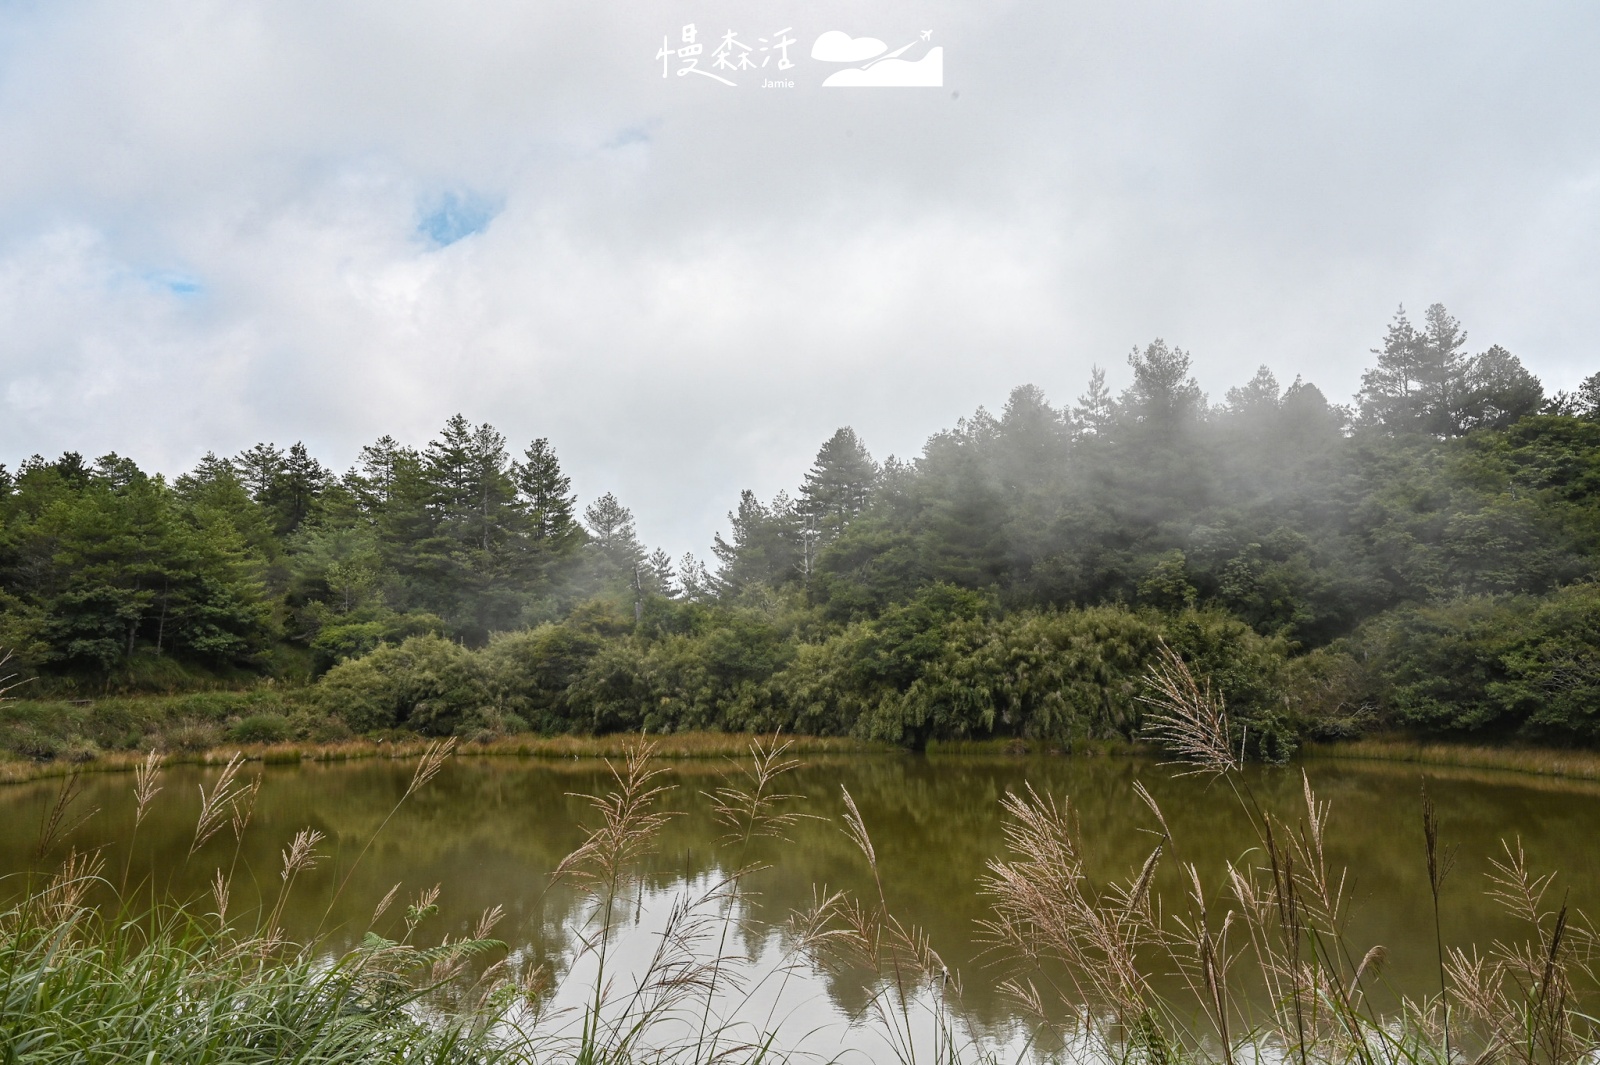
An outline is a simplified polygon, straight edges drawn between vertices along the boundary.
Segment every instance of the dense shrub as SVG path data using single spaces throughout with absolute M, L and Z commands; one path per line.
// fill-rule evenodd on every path
M 1361 639 L 1377 674 L 1382 705 L 1391 723 L 1432 732 L 1477 733 L 1568 743 L 1600 741 L 1600 585 L 1585 583 L 1565 587 L 1548 596 L 1467 597 L 1440 605 L 1407 609 L 1379 618 L 1362 632 Z
M 449 735 L 463 728 L 473 728 L 492 703 L 480 656 L 440 636 L 427 635 L 409 638 L 397 646 L 382 646 L 368 656 L 335 665 L 319 682 L 316 698 L 318 708 L 343 719 L 354 731 L 363 732 L 402 727 L 428 735 Z
M 277 743 L 290 739 L 294 730 L 289 720 L 281 714 L 257 713 L 243 718 L 229 725 L 224 732 L 228 741 L 238 743 Z
M 1118 606 L 1002 613 L 992 596 L 936 583 L 899 605 L 807 641 L 794 614 L 755 605 L 711 608 L 657 603 L 642 626 L 605 604 L 590 604 L 567 620 L 496 638 L 481 652 L 468 651 L 435 637 L 418 637 L 334 667 L 318 686 L 317 705 L 358 732 L 397 727 L 468 735 L 526 727 L 548 732 L 670 731 L 712 729 L 848 734 L 920 747 L 933 740 L 1015 735 L 1060 741 L 1136 734 L 1141 726 L 1143 679 L 1163 642 L 1175 648 L 1222 692 L 1252 753 L 1277 761 L 1292 752 L 1299 733 L 1284 703 L 1283 676 L 1288 646 L 1215 609 L 1187 609 L 1173 615 Z
M 844 726 L 863 736 L 920 747 L 930 740 L 1007 735 L 1065 741 L 1084 738 L 1134 735 L 1141 726 L 1143 680 L 1162 641 L 1171 645 L 1218 686 L 1262 753 L 1276 761 L 1293 749 L 1293 729 L 1282 717 L 1278 677 L 1286 651 L 1281 641 L 1263 638 L 1241 622 L 1219 612 L 1187 610 L 1173 616 L 1112 606 L 1063 611 L 1022 611 L 994 619 L 971 593 L 935 589 L 902 609 L 892 609 L 877 621 L 857 624 L 778 678 L 778 688 L 795 693 L 793 724 Z

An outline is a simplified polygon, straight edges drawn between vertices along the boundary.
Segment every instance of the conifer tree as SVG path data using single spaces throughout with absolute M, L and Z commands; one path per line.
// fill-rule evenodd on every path
M 1467 359 L 1463 352 L 1467 335 L 1441 304 L 1433 304 L 1426 312 L 1424 330 L 1416 330 L 1401 306 L 1387 330 L 1383 346 L 1373 350 L 1378 364 L 1363 373 L 1359 399 L 1362 421 L 1395 432 L 1419 432 L 1443 438 L 1461 433 L 1463 411 L 1468 402 Z
M 1495 345 L 1486 351 L 1472 358 L 1468 367 L 1468 407 L 1461 425 L 1462 430 L 1508 426 L 1526 416 L 1537 413 L 1546 405 L 1542 382 L 1525 368 L 1519 359 L 1501 346 Z
M 261 502 L 283 470 L 284 464 L 284 453 L 272 443 L 258 443 L 239 455 L 233 462 L 245 487 L 256 501 Z
M 770 506 L 762 504 L 752 491 L 742 490 L 739 508 L 728 514 L 731 541 L 716 533 L 712 549 L 720 564 L 717 582 L 724 590 L 736 592 L 755 583 L 776 587 L 803 574 L 803 552 L 807 545 L 802 524 L 804 516 L 785 493 L 780 492 Z
M 664 549 L 656 548 L 640 566 L 642 588 L 646 593 L 668 598 L 676 598 L 679 593 L 676 576 L 670 556 Z
M 1600 421 L 1600 371 L 1586 378 L 1580 385 L 1575 396 L 1578 416 L 1591 420 Z
M 715 598 L 717 590 L 715 579 L 709 573 L 705 565 L 691 552 L 686 552 L 679 561 L 678 567 L 679 581 L 684 599 L 691 602 L 704 602 Z
M 422 457 L 443 529 L 457 542 L 487 554 L 510 534 L 516 490 L 503 436 L 488 423 L 474 426 L 458 413 L 449 419 L 437 438 L 430 442 Z
M 318 499 L 330 481 L 329 471 L 310 455 L 303 443 L 297 441 L 282 458 L 281 464 L 268 487 L 257 500 L 273 512 L 280 535 L 289 535 L 296 531 L 310 516 Z
M 1072 411 L 1072 425 L 1076 435 L 1100 436 L 1104 434 L 1113 421 L 1115 414 L 1115 402 L 1106 384 L 1105 370 L 1097 365 L 1092 367 L 1089 383 L 1084 394 L 1079 397 Z
M 555 452 L 546 438 L 538 438 L 525 451 L 523 461 L 515 466 L 516 483 L 527 511 L 529 533 L 532 539 L 550 551 L 562 552 L 582 535 L 575 518 L 577 498 L 571 491 L 571 479 L 564 475 Z
M 880 471 L 854 430 L 848 426 L 840 429 L 823 444 L 800 490 L 799 512 L 813 522 L 823 543 L 832 540 L 865 508 Z
M 1205 396 L 1191 372 L 1192 358 L 1181 349 L 1169 346 L 1158 337 L 1142 351 L 1134 349 L 1127 358 L 1134 375 L 1133 381 L 1119 399 L 1119 412 L 1130 422 L 1168 431 L 1196 422 L 1205 414 Z
M 589 547 L 594 563 L 594 575 L 603 583 L 615 583 L 620 580 L 631 587 L 635 582 L 635 571 L 645 560 L 645 553 L 637 538 L 632 512 L 608 492 L 585 508 L 583 519 L 589 538 Z
M 368 509 L 378 509 L 390 502 L 396 490 L 397 482 L 401 475 L 401 467 L 408 457 L 414 460 L 417 452 L 401 445 L 393 436 L 386 434 L 372 444 L 363 447 L 358 455 L 359 469 L 358 493 Z

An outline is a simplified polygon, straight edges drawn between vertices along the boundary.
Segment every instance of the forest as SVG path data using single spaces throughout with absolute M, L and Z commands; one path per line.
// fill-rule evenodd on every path
M 296 445 L 261 444 L 168 479 L 118 455 L 34 457 L 0 474 L 0 641 L 30 700 L 78 701 L 144 693 L 253 691 L 261 736 L 406 732 L 473 737 L 522 732 L 773 730 L 855 736 L 918 747 L 940 740 L 1021 737 L 1065 743 L 1138 734 L 1143 676 L 1163 646 L 1173 648 L 1226 699 L 1238 741 L 1254 756 L 1281 761 L 1303 741 L 1383 730 L 1565 745 L 1600 741 L 1600 372 L 1554 395 L 1515 356 L 1497 345 L 1473 353 L 1461 324 L 1436 304 L 1415 324 L 1402 309 L 1390 323 L 1351 403 L 1337 403 L 1299 376 L 1286 386 L 1266 367 L 1214 403 L 1196 383 L 1189 354 L 1158 339 L 1128 355 L 1132 383 L 1115 395 L 1097 368 L 1076 401 L 1056 406 L 1035 386 L 1016 387 L 998 414 L 981 409 L 928 440 L 920 456 L 877 461 L 850 427 L 826 439 L 792 495 L 742 494 L 706 558 L 673 558 L 640 542 L 630 510 L 610 493 L 581 505 L 550 441 L 515 442 L 458 414 L 421 448 L 383 436 L 341 474 Z M 99 727 L 101 746 L 137 745 L 138 729 Z

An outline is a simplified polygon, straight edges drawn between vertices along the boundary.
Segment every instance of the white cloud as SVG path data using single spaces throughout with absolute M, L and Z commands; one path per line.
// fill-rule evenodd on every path
M 1600 121 L 1593 108 L 1598 15 L 1553 1 L 1518 13 L 1370 2 L 1308 12 L 1249 2 L 1201 10 L 1137 2 L 1108 13 L 1084 7 L 820 0 L 787 11 L 709 0 L 694 15 L 707 42 L 734 26 L 753 38 L 789 24 L 800 42 L 833 28 L 909 41 L 926 29 L 951 58 L 945 92 L 822 93 L 829 66 L 798 68 L 799 88 L 782 93 L 662 76 L 655 52 L 683 19 L 616 0 L 542 3 L 361 2 L 153 0 L 136 8 L 107 1 L 0 8 L 0 383 L 0 462 L 39 452 L 115 450 L 174 473 L 204 451 L 302 438 L 335 463 L 384 431 L 420 443 L 457 409 L 525 440 L 551 436 L 586 497 L 613 489 L 638 512 L 643 534 L 677 551 L 703 548 L 740 487 L 792 489 L 821 439 L 850 422 L 879 454 L 915 452 L 926 435 L 1026 380 L 1069 402 L 1096 361 L 1119 373 L 1126 350 L 1159 334 L 1194 352 L 1203 383 L 1216 395 L 1264 362 L 1346 394 L 1396 303 L 1447 302 L 1482 344 L 1503 342 L 1558 387 L 1589 371 L 1600 308 L 1585 296 L 1600 283 Z M 438 231 L 418 226 L 449 202 L 475 207 Z

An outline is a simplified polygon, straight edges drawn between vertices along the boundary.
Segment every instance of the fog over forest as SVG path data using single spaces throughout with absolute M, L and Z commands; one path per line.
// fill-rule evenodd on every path
M 916 456 L 927 437 L 1024 382 L 1069 407 L 1097 362 L 1117 393 L 1132 381 L 1123 355 L 1159 336 L 1193 354 L 1195 375 L 1215 403 L 1265 363 L 1287 383 L 1304 374 L 1334 403 L 1348 402 L 1390 313 L 1440 301 L 1535 367 L 1549 390 L 1572 390 L 1590 372 L 1600 323 L 1597 188 L 1600 13 L 1592 5 L 1540 0 L 1516 6 L 1357 2 L 1303 7 L 957 3 L 952 0 L 707 0 L 678 10 L 627 0 L 484 1 L 469 16 L 438 0 L 315 4 L 72 0 L 0 6 L 0 297 L 0 460 L 14 468 L 31 454 L 120 452 L 174 478 L 209 451 L 232 456 L 260 440 L 303 441 L 320 461 L 342 471 L 384 433 L 420 448 L 458 411 L 518 442 L 548 437 L 585 500 L 611 490 L 630 505 L 644 537 L 678 555 L 703 549 L 739 489 L 792 492 L 822 438 L 850 424 L 879 458 Z M 662 75 L 656 50 L 688 22 L 709 36 L 794 28 L 797 88 L 788 94 Z M 834 29 L 899 43 L 928 33 L 948 54 L 943 89 L 880 93 L 826 90 L 805 45 Z
M 742 494 L 707 554 L 673 556 L 642 541 L 627 502 L 611 492 L 580 501 L 549 439 L 513 444 L 493 426 L 456 415 L 422 448 L 382 436 L 343 474 L 328 469 L 302 445 L 258 444 L 230 458 L 213 454 L 169 484 L 121 455 L 35 457 L 0 479 L 0 638 L 47 688 L 158 691 L 212 679 L 314 681 L 326 711 L 357 732 L 400 725 L 425 731 L 786 728 L 910 742 L 971 735 L 1132 736 L 1139 725 L 1136 683 L 1160 646 L 1175 646 L 1206 668 L 1265 757 L 1282 757 L 1306 736 L 1352 734 L 1377 723 L 1575 739 L 1593 737 L 1594 561 L 1600 548 L 1600 372 L 1572 392 L 1550 393 L 1518 357 L 1496 344 L 1473 350 L 1460 323 L 1440 304 L 1415 321 L 1401 310 L 1390 323 L 1354 405 L 1334 403 L 1307 380 L 1280 381 L 1266 366 L 1213 404 L 1197 385 L 1187 353 L 1158 339 L 1128 355 L 1132 384 L 1115 394 L 1098 368 L 1070 406 L 1019 385 L 998 413 L 981 409 L 930 439 L 917 458 L 877 460 L 850 426 L 828 437 L 793 492 Z

